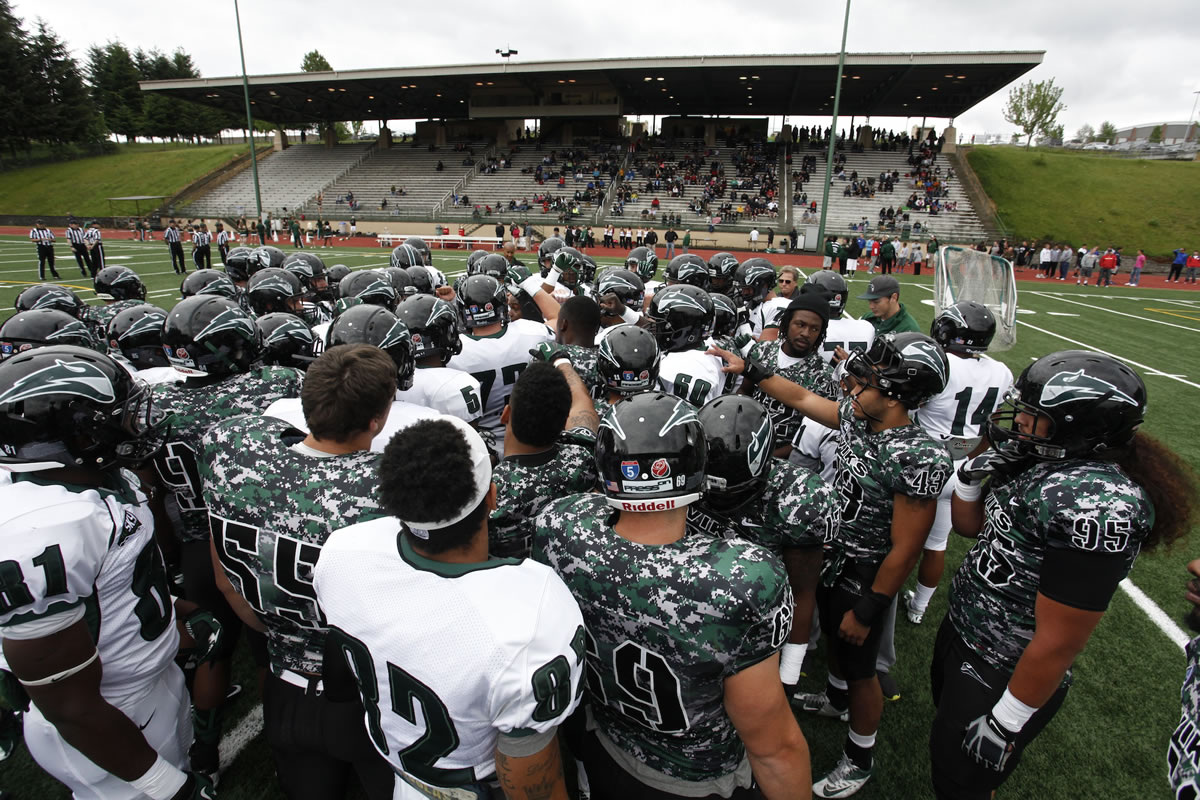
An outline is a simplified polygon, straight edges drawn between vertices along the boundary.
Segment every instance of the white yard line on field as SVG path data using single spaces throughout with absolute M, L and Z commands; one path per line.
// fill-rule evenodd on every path
M 1163 325 L 1188 331 L 1200 333 L 1200 328 L 1185 326 L 1174 323 L 1119 311 L 1102 306 L 1085 303 L 1053 295 L 1049 293 L 1035 291 L 1030 293 L 1041 297 L 1088 308 L 1152 323 Z

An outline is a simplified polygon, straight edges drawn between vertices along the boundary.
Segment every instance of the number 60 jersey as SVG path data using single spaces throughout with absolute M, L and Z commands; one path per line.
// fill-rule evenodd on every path
M 0 485 L 0 636 L 15 639 L 39 639 L 69 628 L 81 618 L 87 620 L 103 666 L 101 695 L 119 708 L 147 693 L 174 659 L 179 643 L 165 568 L 153 534 L 153 519 L 144 493 L 133 473 L 113 471 L 111 487 L 94 489 L 43 482 L 33 473 L 12 473 L 13 483 Z

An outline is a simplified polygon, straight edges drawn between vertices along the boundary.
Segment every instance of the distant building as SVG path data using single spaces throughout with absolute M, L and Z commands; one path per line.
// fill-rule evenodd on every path
M 1200 135 L 1200 122 L 1153 122 L 1145 124 L 1118 129 L 1115 140 L 1116 144 L 1127 143 L 1148 143 L 1152 132 L 1155 128 L 1161 126 L 1162 130 L 1161 144 L 1167 145 L 1189 143 L 1195 143 Z

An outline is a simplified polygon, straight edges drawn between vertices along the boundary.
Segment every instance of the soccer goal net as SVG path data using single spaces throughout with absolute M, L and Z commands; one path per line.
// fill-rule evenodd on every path
M 1017 294 L 1013 269 L 1010 262 L 1000 257 L 958 246 L 944 246 L 939 249 L 935 269 L 935 306 L 938 313 L 957 302 L 973 301 L 987 306 L 996 317 L 997 330 L 989 350 L 1008 350 L 1016 343 L 1016 324 Z

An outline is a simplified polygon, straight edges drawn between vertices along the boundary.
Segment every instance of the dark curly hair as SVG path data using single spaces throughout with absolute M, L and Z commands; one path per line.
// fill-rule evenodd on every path
M 522 372 L 513 389 L 509 400 L 512 430 L 517 440 L 529 446 L 549 448 L 563 431 L 572 403 L 570 388 L 565 376 L 556 368 L 548 363 L 539 361 L 531 364 Z
M 461 431 L 446 420 L 423 420 L 398 432 L 385 448 L 377 469 L 380 504 L 386 512 L 401 519 L 437 520 L 456 516 L 474 497 L 474 475 L 469 444 Z M 478 531 L 488 512 L 485 497 L 465 519 L 448 527 L 431 531 L 429 539 L 410 538 L 410 542 L 426 553 L 437 554 L 466 546 Z
M 1155 517 L 1154 524 L 1143 546 L 1146 551 L 1172 543 L 1190 531 L 1195 511 L 1197 488 L 1196 476 L 1189 464 L 1155 438 L 1138 431 L 1130 445 L 1117 453 L 1116 462 L 1131 479 L 1145 490 L 1153 505 Z

